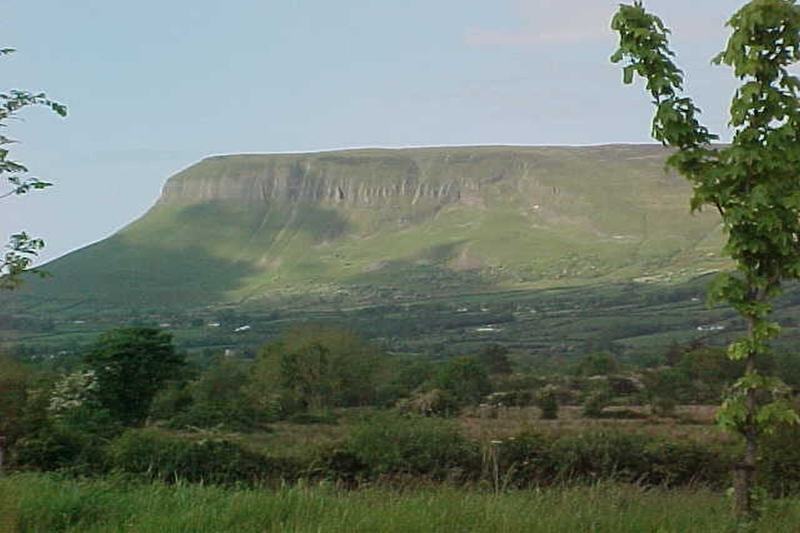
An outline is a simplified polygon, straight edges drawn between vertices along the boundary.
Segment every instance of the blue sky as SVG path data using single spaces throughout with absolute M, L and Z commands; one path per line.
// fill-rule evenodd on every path
M 7 132 L 20 141 L 11 154 L 57 186 L 0 205 L 0 240 L 22 228 L 47 240 L 46 260 L 107 236 L 142 214 L 156 199 L 167 176 L 205 156 L 224 153 L 303 151 L 359 146 L 498 144 L 591 144 L 613 142 L 648 142 L 650 108 L 641 88 L 622 87 L 619 69 L 607 62 L 616 42 L 607 25 L 618 2 L 603 0 L 244 0 L 213 1 L 5 0 L 1 44 L 19 51 L 2 62 L 2 89 L 42 90 L 69 106 L 70 116 L 63 120 L 39 110 L 28 110 Z M 724 129 L 726 108 L 734 87 L 727 69 L 709 66 L 709 60 L 725 43 L 724 21 L 742 2 L 734 0 L 651 0 L 645 3 L 674 29 L 673 42 L 688 78 L 688 89 L 705 112 L 705 122 L 718 132 Z

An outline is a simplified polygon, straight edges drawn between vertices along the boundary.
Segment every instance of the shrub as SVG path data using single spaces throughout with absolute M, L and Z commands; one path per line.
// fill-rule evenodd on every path
M 14 462 L 17 466 L 48 471 L 58 470 L 81 474 L 94 474 L 104 472 L 107 466 L 105 447 L 118 433 L 119 426 L 107 410 L 88 406 L 78 406 L 59 416 L 40 420 L 35 430 L 18 440 L 14 448 Z
M 603 409 L 611 403 L 611 397 L 609 389 L 606 387 L 598 387 L 588 393 L 584 401 L 582 414 L 586 417 L 593 418 L 600 418 L 604 416 Z
M 553 439 L 536 433 L 526 432 L 496 443 L 494 451 L 499 475 L 505 485 L 518 488 L 528 488 L 542 484 L 551 483 L 555 477 L 556 469 L 552 459 L 552 453 Z M 490 467 L 494 465 L 486 465 Z
M 440 389 L 434 389 L 432 390 L 418 393 L 407 399 L 400 400 L 397 404 L 397 408 L 403 413 L 424 416 L 453 416 L 457 414 L 460 408 L 458 403 L 454 397 L 447 392 Z
M 783 496 L 800 493 L 800 445 L 800 429 L 796 426 L 784 426 L 771 435 L 765 435 L 763 440 L 759 465 L 759 482 L 774 496 Z
M 732 462 L 732 450 L 713 449 L 707 445 L 703 445 L 693 442 L 679 442 L 657 440 L 647 443 L 645 451 L 650 460 L 650 467 L 641 481 L 651 485 L 660 485 L 670 487 L 688 485 L 698 483 L 718 488 L 727 486 L 729 474 Z
M 227 484 L 243 482 L 253 484 L 261 482 L 291 479 L 297 476 L 298 466 L 292 460 L 271 458 L 248 450 L 232 440 L 206 438 L 197 440 L 173 435 L 154 429 L 128 430 L 111 445 L 109 456 L 112 468 L 119 472 L 143 475 L 149 479 L 170 482 L 179 480 Z
M 297 413 L 292 415 L 287 418 L 287 421 L 295 424 L 306 425 L 314 425 L 318 424 L 333 425 L 338 424 L 338 418 L 334 412 L 330 411 L 321 411 L 323 412 L 309 413 Z
M 27 399 L 30 376 L 28 370 L 20 363 L 4 354 L 0 354 L 0 435 L 4 435 L 12 441 L 21 433 L 22 420 Z
M 649 403 L 654 414 L 663 416 L 672 415 L 677 405 L 680 398 L 688 396 L 683 391 L 688 388 L 685 374 L 675 369 L 665 369 L 646 373 L 644 376 L 645 392 L 645 397 Z
M 611 479 L 621 481 L 638 481 L 641 474 L 647 469 L 648 460 L 644 452 L 645 443 L 644 437 L 616 432 L 590 433 L 560 439 L 554 443 L 552 453 L 557 472 L 557 478 L 562 481 L 586 481 L 600 479 Z
M 558 408 L 559 410 L 557 391 L 555 387 L 548 385 L 539 390 L 536 396 L 536 405 L 541 409 L 541 418 L 552 420 L 558 418 Z
M 507 486 L 522 488 L 559 483 L 581 483 L 605 480 L 634 483 L 650 486 L 682 486 L 696 483 L 720 488 L 726 484 L 731 461 L 730 454 L 723 450 L 714 450 L 696 443 L 676 443 L 650 437 L 617 432 L 593 432 L 576 436 L 555 438 L 533 433 L 524 433 L 498 443 L 495 452 L 500 477 Z
M 564 481 L 591 481 L 602 479 L 651 485 L 677 486 L 696 482 L 718 486 L 724 484 L 728 474 L 730 461 L 726 454 L 692 443 L 675 443 L 649 437 L 618 432 L 598 432 L 560 439 L 554 444 L 553 459 L 558 469 L 557 478 Z
M 364 420 L 355 427 L 344 447 L 358 463 L 365 465 L 369 476 L 408 474 L 434 479 L 458 479 L 473 476 L 480 470 L 480 457 L 477 445 L 467 440 L 460 432 L 456 424 L 445 420 L 415 416 L 402 416 L 391 413 L 384 413 Z
M 264 406 L 271 406 L 277 399 L 283 413 L 288 414 L 309 410 L 313 411 L 337 407 L 365 406 L 375 403 L 379 372 L 387 362 L 380 351 L 350 331 L 325 326 L 303 325 L 287 331 L 279 341 L 266 345 L 259 354 L 250 374 L 249 395 Z
M 477 405 L 483 397 L 491 392 L 492 386 L 485 368 L 477 359 L 470 357 L 458 357 L 448 361 L 440 370 L 436 378 L 436 386 L 451 395 L 460 405 Z

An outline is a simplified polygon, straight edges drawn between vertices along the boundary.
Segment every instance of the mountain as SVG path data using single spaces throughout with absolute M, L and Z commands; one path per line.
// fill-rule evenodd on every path
M 282 298 L 306 298 L 317 295 L 364 301 L 417 299 L 505 290 L 598 285 L 621 282 L 664 282 L 688 280 L 728 264 L 719 256 L 722 240 L 718 216 L 710 211 L 690 215 L 688 205 L 691 190 L 687 181 L 664 169 L 666 150 L 654 145 L 612 145 L 585 147 L 466 147 L 351 150 L 301 154 L 211 156 L 168 179 L 159 200 L 145 215 L 111 237 L 47 264 L 51 278 L 31 281 L 13 297 L 12 304 L 29 308 L 139 309 L 188 308 L 235 302 L 253 305 Z

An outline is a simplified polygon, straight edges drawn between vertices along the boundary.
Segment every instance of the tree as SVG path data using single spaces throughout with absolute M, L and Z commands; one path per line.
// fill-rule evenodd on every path
M 437 387 L 452 395 L 461 405 L 478 404 L 483 397 L 491 392 L 492 388 L 486 369 L 475 357 L 458 357 L 449 360 L 441 369 L 436 378 Z
M 374 401 L 376 394 L 376 376 L 383 362 L 376 349 L 352 332 L 338 328 L 307 325 L 288 330 L 279 341 L 268 344 L 262 349 L 252 370 L 249 392 L 264 409 L 271 409 L 275 400 L 279 400 L 285 412 L 324 409 L 332 407 L 368 405 Z
M 541 411 L 541 418 L 547 420 L 554 420 L 558 418 L 558 411 L 559 407 L 558 400 L 558 388 L 552 385 L 546 385 L 537 392 L 535 400 L 537 405 Z
M 29 378 L 29 373 L 20 363 L 4 354 L 0 354 L 0 436 L 5 436 L 13 441 L 19 434 L 22 416 L 27 398 L 27 389 Z
M 14 289 L 20 282 L 20 275 L 31 266 L 35 258 L 44 246 L 44 240 L 30 236 L 24 230 L 11 236 L 4 253 L 0 260 L 0 289 Z M 26 194 L 31 191 L 44 189 L 52 184 L 29 175 L 27 167 L 21 163 L 10 159 L 8 146 L 16 142 L 4 134 L 0 134 L 0 176 L 4 177 L 9 186 L 8 190 L 0 191 L 0 199 Z M 5 93 L 0 93 L 0 128 L 7 127 L 9 121 L 13 120 L 21 109 L 31 106 L 44 106 L 61 116 L 66 116 L 67 110 L 65 106 L 47 98 L 45 94 L 18 90 L 11 90 Z M 13 53 L 13 48 L 0 49 L 0 55 L 4 56 Z
M 478 356 L 480 361 L 491 375 L 505 375 L 513 373 L 513 368 L 510 360 L 508 356 L 510 351 L 507 347 L 496 344 L 490 344 L 481 351 Z
M 591 377 L 592 376 L 613 374 L 619 370 L 619 364 L 612 354 L 605 352 L 599 352 L 587 355 L 577 364 L 576 371 L 578 375 Z
M 153 398 L 166 381 L 177 377 L 185 364 L 185 358 L 176 352 L 170 334 L 154 328 L 136 327 L 112 330 L 102 335 L 84 360 L 94 373 L 97 384 L 97 396 L 102 405 L 121 423 L 127 426 L 141 425 L 147 418 Z
M 252 431 L 267 419 L 247 395 L 245 391 L 250 378 L 249 365 L 243 361 L 223 356 L 216 356 L 210 365 L 194 382 L 187 386 L 183 383 L 173 382 L 156 396 L 150 416 L 169 420 L 172 427 L 193 427 L 212 428 L 219 427 L 237 431 Z
M 686 374 L 677 369 L 671 368 L 655 370 L 647 372 L 643 375 L 644 391 L 645 397 L 650 405 L 653 414 L 663 416 L 669 416 L 673 415 L 676 407 L 683 394 L 682 394 L 688 387 L 688 380 Z
M 769 341 L 779 333 L 780 327 L 770 319 L 773 298 L 779 295 L 782 281 L 800 278 L 800 91 L 800 80 L 788 68 L 800 60 L 800 9 L 795 0 L 751 0 L 735 13 L 727 24 L 733 30 L 726 47 L 713 62 L 730 66 L 741 83 L 730 107 L 731 144 L 726 146 L 712 144 L 719 138 L 699 122 L 700 109 L 683 93 L 684 73 L 675 65 L 668 41 L 669 30 L 637 0 L 633 5 L 621 5 L 611 25 L 620 37 L 619 47 L 612 57 L 612 62 L 624 62 L 624 83 L 631 84 L 636 75 L 644 79 L 656 109 L 652 125 L 652 137 L 674 150 L 666 163 L 691 182 L 694 192 L 690 205 L 693 212 L 708 205 L 719 212 L 728 239 L 724 249 L 736 263 L 736 271 L 720 275 L 710 288 L 710 301 L 727 301 L 746 320 L 747 334 L 729 346 L 729 358 L 744 361 L 745 369 L 721 407 L 718 417 L 721 424 L 743 435 L 746 445 L 742 460 L 735 468 L 734 507 L 737 516 L 746 520 L 755 517 L 754 484 L 759 438 L 782 424 L 799 422 L 788 400 L 785 386 L 778 380 L 759 371 L 756 361 L 769 352 Z

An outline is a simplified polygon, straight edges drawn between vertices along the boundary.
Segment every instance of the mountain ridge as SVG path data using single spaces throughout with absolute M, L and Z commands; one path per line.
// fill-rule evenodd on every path
M 689 217 L 690 184 L 663 168 L 667 150 L 659 146 L 614 144 L 582 147 L 481 146 L 477 147 L 375 148 L 288 154 L 243 154 L 210 156 L 174 175 L 164 185 L 161 196 L 147 213 L 111 237 L 47 264 L 53 280 L 31 282 L 15 299 L 64 306 L 87 300 L 94 306 L 193 306 L 248 301 L 284 294 L 351 292 L 376 298 L 412 295 L 519 288 L 535 288 L 637 280 L 666 282 L 693 277 L 727 264 L 718 254 L 721 244 L 718 216 L 709 212 Z

